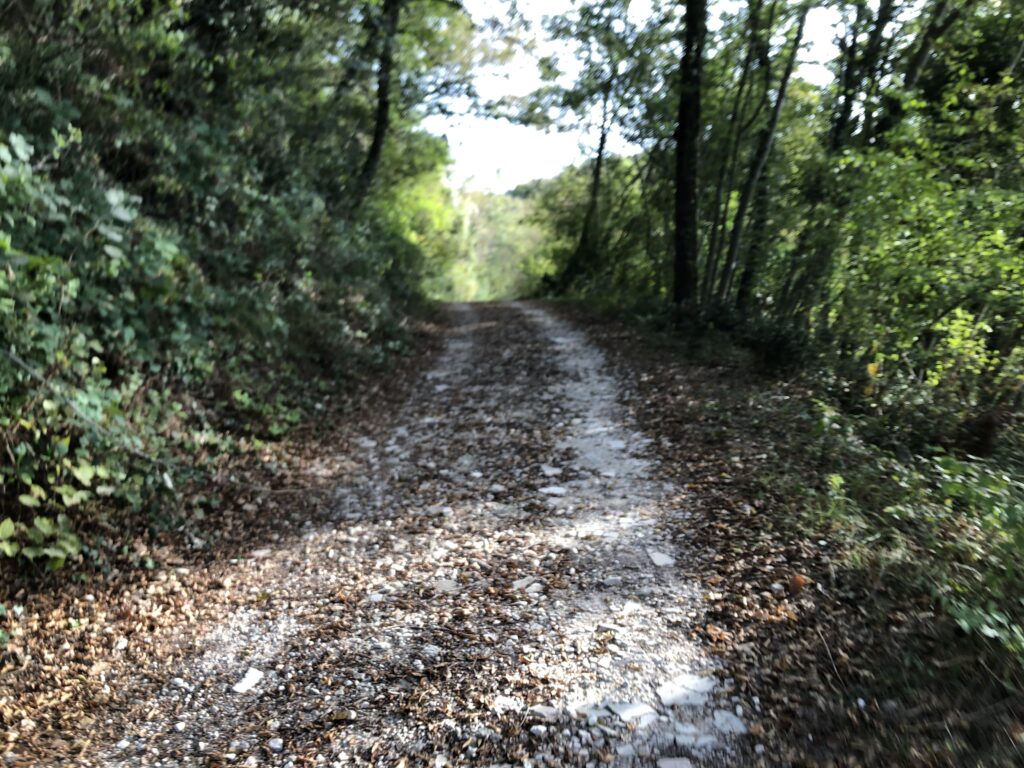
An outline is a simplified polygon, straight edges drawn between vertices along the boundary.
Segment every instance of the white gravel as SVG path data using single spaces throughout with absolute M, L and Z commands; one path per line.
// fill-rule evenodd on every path
M 148 692 L 123 708 L 144 720 L 123 722 L 125 737 L 82 764 L 171 766 L 225 763 L 260 766 L 376 764 L 491 765 L 495 764 L 663 766 L 667 768 L 735 763 L 734 744 L 748 729 L 713 659 L 689 635 L 704 614 L 700 586 L 683 578 L 675 564 L 686 558 L 663 533 L 685 522 L 685 514 L 666 501 L 678 490 L 655 481 L 644 451 L 649 441 L 625 416 L 620 386 L 585 335 L 538 304 L 452 306 L 454 326 L 435 368 L 416 386 L 404 408 L 360 429 L 338 486 L 334 524 L 298 531 L 273 546 L 254 541 L 254 556 L 239 563 L 232 587 L 240 608 L 204 632 L 201 654 L 183 658 L 173 681 L 134 682 Z

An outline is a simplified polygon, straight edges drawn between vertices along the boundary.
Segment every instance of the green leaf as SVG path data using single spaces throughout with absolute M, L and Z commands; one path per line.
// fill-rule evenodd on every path
M 29 161 L 33 153 L 33 148 L 24 137 L 16 133 L 10 133 L 8 144 L 20 161 L 26 162 Z
M 70 471 L 75 478 L 81 483 L 87 487 L 91 485 L 92 481 L 96 474 L 95 468 L 91 465 L 85 463 L 81 463 L 76 467 L 72 467 Z
M 43 516 L 38 516 L 34 518 L 33 524 L 43 535 L 48 537 L 56 535 L 58 529 L 51 518 Z
M 27 507 L 36 507 L 40 506 L 40 501 L 33 496 L 28 494 L 20 494 L 18 498 L 19 503 Z
M 8 557 L 13 557 L 17 555 L 21 547 L 15 541 L 0 541 L 0 551 Z
M 75 488 L 67 484 L 63 484 L 54 488 L 61 496 L 62 503 L 67 507 L 73 507 L 89 499 L 90 493 L 84 490 Z
M 5 518 L 0 524 L 0 540 L 5 540 L 11 538 L 15 532 L 15 526 L 14 521 L 10 518 Z
M 111 244 L 107 244 L 103 246 L 104 252 L 113 259 L 118 260 L 122 260 L 126 258 L 124 251 L 118 246 Z

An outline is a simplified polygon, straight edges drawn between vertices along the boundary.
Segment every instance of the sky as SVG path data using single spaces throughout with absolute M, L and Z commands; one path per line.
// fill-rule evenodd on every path
M 436 116 L 426 119 L 425 129 L 448 139 L 453 161 L 449 174 L 453 188 L 477 191 L 503 192 L 534 179 L 553 177 L 567 166 L 579 163 L 593 154 L 597 138 L 577 131 L 567 132 L 549 131 L 510 123 L 502 120 L 472 116 Z M 838 16 L 832 9 L 816 8 L 809 13 L 805 34 L 806 45 L 800 60 L 799 76 L 819 84 L 827 83 L 832 77 L 823 64 L 835 56 L 834 35 Z M 510 63 L 499 68 L 481 71 L 476 78 L 476 88 L 485 101 L 504 96 L 524 96 L 542 84 L 534 59 L 522 52 Z M 545 38 L 541 23 L 544 16 L 566 12 L 572 8 L 573 0 L 518 0 L 519 11 L 532 23 L 541 55 L 557 55 L 564 62 L 572 58 L 571 46 Z M 507 0 L 465 0 L 464 5 L 476 22 L 506 13 Z M 651 15 L 650 0 L 632 0 L 629 14 L 634 22 L 641 23 Z M 609 148 L 613 153 L 627 154 L 638 150 L 618 134 L 610 138 Z M 709 22 L 713 29 L 715 17 L 729 4 L 713 3 Z

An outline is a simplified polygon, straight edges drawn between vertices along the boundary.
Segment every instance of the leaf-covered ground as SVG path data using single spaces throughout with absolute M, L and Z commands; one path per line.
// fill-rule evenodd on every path
M 695 630 L 736 678 L 738 692 L 762 700 L 771 764 L 841 766 L 890 765 L 1006 766 L 1024 763 L 1024 697 L 985 660 L 990 650 L 964 634 L 933 603 L 920 575 L 863 556 L 872 543 L 851 538 L 851 527 L 826 514 L 828 460 L 811 414 L 813 394 L 794 382 L 759 376 L 738 356 L 725 349 L 690 351 L 679 338 L 650 333 L 592 313 L 568 310 L 601 345 L 628 395 L 626 402 L 632 418 L 648 434 L 659 436 L 653 446 L 661 476 L 687 490 L 683 501 L 693 515 L 676 533 L 676 544 L 692 555 L 681 564 L 708 589 L 707 623 Z
M 926 638 L 930 609 L 847 577 L 840 542 L 808 536 L 763 480 L 796 453 L 787 442 L 785 386 L 742 380 L 742 368 L 682 363 L 676 351 L 628 329 L 542 305 L 456 305 L 424 341 L 425 353 L 388 381 L 364 388 L 358 406 L 305 431 L 225 478 L 225 513 L 137 543 L 135 555 L 157 561 L 155 570 L 124 568 L 48 593 L 25 591 L 2 598 L 19 609 L 4 619 L 13 638 L 0 659 L 0 715 L 9 765 L 645 765 L 729 765 L 929 763 L 985 754 L 945 702 L 879 697 L 878 662 L 897 657 L 893 646 Z M 885 753 L 887 734 L 921 730 L 927 743 L 938 711 L 951 741 L 928 752 Z

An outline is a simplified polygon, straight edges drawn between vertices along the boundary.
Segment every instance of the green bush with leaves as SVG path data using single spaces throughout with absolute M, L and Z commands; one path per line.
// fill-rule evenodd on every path
M 72 534 L 84 520 L 117 513 L 140 517 L 170 505 L 183 481 L 199 476 L 243 435 L 279 437 L 302 419 L 305 409 L 403 348 L 406 312 L 420 299 L 421 275 L 444 256 L 451 227 L 451 202 L 438 183 L 448 158 L 445 141 L 421 132 L 417 123 L 449 97 L 469 93 L 468 68 L 478 55 L 467 14 L 445 4 L 398 3 L 400 27 L 385 24 L 385 3 L 296 4 L 271 0 L 226 5 L 217 0 L 154 5 L 121 0 L 103 4 L 28 2 L 7 8 L 0 24 L 0 296 L 0 506 L 5 556 L 57 566 L 84 551 Z M 390 81 L 376 76 L 387 55 Z
M 1011 2 L 838 5 L 832 82 L 810 83 L 800 62 L 811 34 L 811 4 L 751 2 L 728 8 L 707 28 L 707 4 L 663 5 L 644 27 L 621 22 L 622 2 L 584 2 L 547 24 L 557 36 L 586 54 L 573 86 L 540 88 L 522 112 L 562 121 L 581 104 L 599 105 L 573 121 L 580 126 L 595 117 L 593 160 L 526 189 L 549 233 L 555 271 L 546 288 L 617 308 L 674 303 L 660 314 L 690 337 L 694 350 L 728 334 L 770 371 L 799 375 L 834 414 L 843 439 L 825 450 L 841 466 L 852 447 L 868 469 L 862 474 L 843 465 L 830 474 L 843 482 L 830 490 L 824 505 L 879 540 L 891 536 L 894 552 L 912 552 L 936 601 L 968 630 L 993 638 L 1022 659 L 1020 486 L 1024 475 L 1024 116 L 1024 17 Z M 631 158 L 610 157 L 604 140 L 616 129 L 643 147 Z

